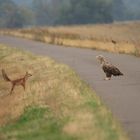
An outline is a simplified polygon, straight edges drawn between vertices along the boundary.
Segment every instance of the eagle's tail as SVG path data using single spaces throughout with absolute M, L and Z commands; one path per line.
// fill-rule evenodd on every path
M 119 75 L 122 76 L 124 75 L 121 71 Z
M 113 75 L 116 76 L 123 76 L 124 74 L 122 72 L 118 71 L 115 73 L 114 71 Z
M 2 69 L 2 74 L 5 81 L 10 82 L 11 82 L 11 80 L 7 75 L 4 69 Z

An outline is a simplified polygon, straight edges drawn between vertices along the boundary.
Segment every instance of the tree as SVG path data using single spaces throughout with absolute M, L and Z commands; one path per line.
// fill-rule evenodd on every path
M 113 16 L 114 20 L 119 20 L 120 21 L 125 19 L 125 12 L 126 10 L 123 0 L 113 0 Z
M 49 22 L 49 17 L 48 12 L 49 14 L 48 10 L 49 6 L 48 5 L 48 1 L 46 0 L 33 0 L 32 7 L 34 14 L 35 12 L 35 16 L 36 24 L 39 25 L 43 25 L 47 24 L 48 20 Z
M 56 24 L 59 17 L 60 7 L 63 5 L 64 1 L 65 0 L 33 0 L 33 10 L 35 14 L 36 22 L 37 25 L 52 25 Z
M 16 4 L 12 1 L 10 0 L 0 0 L 0 21 L 3 21 L 0 23 L 0 27 L 14 28 L 15 27 L 22 27 L 24 23 L 24 18 Z
M 74 0 L 70 0 L 70 5 L 67 6 L 69 7 L 62 7 L 61 12 L 59 23 L 68 24 L 79 24 L 96 23 L 106 23 L 111 22 L 113 21 L 112 14 L 112 2 L 109 0 L 79 0 L 81 1 Z

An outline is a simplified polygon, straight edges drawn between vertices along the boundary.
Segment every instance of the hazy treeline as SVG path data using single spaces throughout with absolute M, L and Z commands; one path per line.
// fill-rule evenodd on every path
M 78 24 L 99 23 L 109 23 L 114 21 L 115 20 L 123 20 L 140 19 L 140 10 L 131 10 L 130 12 L 128 5 L 133 1 L 127 0 L 27 0 L 0 0 L 0 27 L 10 27 L 8 28 L 20 27 L 38 25 L 57 25 L 74 24 Z M 133 0 L 136 1 L 138 0 Z
M 0 0 L 0 27 L 14 28 L 15 27 L 22 27 L 27 25 L 31 25 L 33 22 L 33 15 L 34 15 L 32 11 L 29 7 L 25 6 L 20 6 L 16 4 L 16 3 L 11 0 Z

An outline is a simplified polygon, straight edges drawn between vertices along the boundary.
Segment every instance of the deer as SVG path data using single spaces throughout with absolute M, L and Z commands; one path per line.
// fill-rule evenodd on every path
M 26 73 L 23 77 L 12 80 L 10 79 L 4 69 L 2 69 L 2 75 L 5 81 L 10 82 L 12 85 L 11 89 L 10 94 L 11 95 L 16 85 L 17 86 L 21 85 L 23 88 L 25 92 L 25 85 L 28 78 L 32 76 L 33 75 L 27 72 Z

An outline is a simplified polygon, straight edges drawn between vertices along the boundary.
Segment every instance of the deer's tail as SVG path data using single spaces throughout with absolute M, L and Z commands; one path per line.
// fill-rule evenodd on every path
M 4 69 L 2 69 L 2 75 L 5 81 L 10 82 L 11 82 L 11 80 L 7 75 Z

